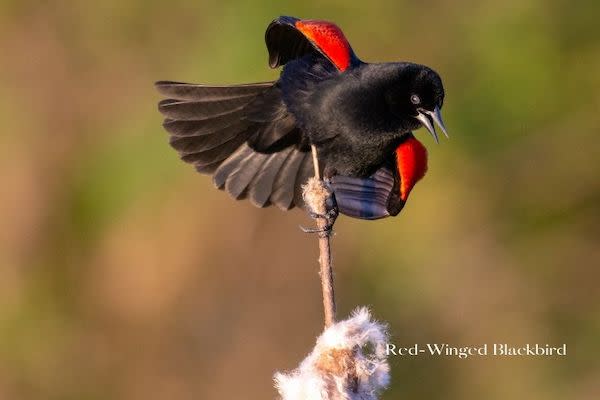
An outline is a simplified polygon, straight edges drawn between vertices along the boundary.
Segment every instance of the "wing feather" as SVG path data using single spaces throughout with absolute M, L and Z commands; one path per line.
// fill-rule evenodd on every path
M 171 99 L 162 100 L 159 104 L 159 110 L 166 118 L 181 120 L 198 120 L 217 117 L 233 113 L 242 109 L 249 101 L 247 97 L 242 97 L 233 99 L 213 101 L 183 101 Z
M 296 181 L 296 177 L 303 161 L 307 154 L 308 153 L 294 149 L 288 156 L 284 163 L 278 172 L 273 185 L 272 193 L 269 201 L 274 204 L 279 208 L 283 210 L 287 210 L 294 207 L 294 188 Z
M 227 127 L 240 121 L 244 115 L 243 110 L 239 110 L 239 111 L 224 115 L 216 116 L 211 118 L 191 120 L 183 120 L 165 119 L 162 127 L 173 136 L 199 136 L 211 134 L 219 130 Z
M 245 97 L 253 97 L 272 86 L 274 82 L 267 82 L 226 86 L 215 86 L 199 84 L 192 84 L 180 82 L 166 81 L 159 81 L 154 85 L 160 93 L 167 97 L 179 100 L 198 101 L 217 101 L 233 99 Z
M 224 186 L 227 179 L 231 173 L 238 169 L 241 162 L 254 153 L 252 149 L 246 144 L 244 144 L 235 152 L 222 163 L 219 166 L 215 171 L 213 177 L 213 182 L 217 188 L 222 189 Z
M 243 133 L 248 129 L 249 125 L 247 123 L 239 122 L 233 125 L 232 125 L 208 135 L 196 136 L 187 136 L 183 137 L 175 136 L 171 136 L 169 142 L 172 147 L 177 150 L 180 155 L 184 155 L 201 152 L 213 149 L 228 142 L 238 136 L 247 137 L 248 133 Z
M 257 153 L 254 152 L 244 158 L 237 169 L 230 174 L 225 183 L 225 189 L 234 199 L 240 199 L 245 193 L 246 189 L 252 180 L 256 175 L 264 163 L 270 156 L 269 154 Z
M 293 200 L 295 205 L 301 208 L 304 208 L 304 202 L 302 194 L 303 192 L 303 187 L 307 182 L 310 177 L 314 175 L 314 170 L 312 162 L 312 158 L 310 154 L 306 153 L 298 170 L 295 178 Z
M 263 207 L 274 204 L 283 209 L 289 209 L 295 205 L 302 206 L 301 188 L 296 187 L 307 179 L 312 167 L 306 158 L 307 150 L 306 141 L 284 102 L 277 82 L 222 87 L 169 82 L 159 82 L 155 85 L 161 94 L 170 97 L 159 102 L 159 111 L 166 117 L 163 126 L 170 135 L 169 143 L 179 154 L 183 161 L 193 164 L 199 173 L 212 174 L 215 186 L 224 190 L 235 199 L 249 198 L 254 205 Z
M 273 188 L 274 183 L 278 173 L 282 165 L 286 160 L 288 156 L 294 149 L 290 147 L 277 153 L 272 154 L 262 167 L 249 185 L 248 196 L 251 202 L 258 207 L 263 207 L 268 204 Z
M 209 150 L 185 154 L 181 156 L 182 160 L 188 163 L 192 163 L 196 166 L 200 166 L 210 164 L 227 159 L 233 152 L 246 142 L 247 138 L 242 135 L 238 135 L 232 139 L 214 148 L 209 149 Z

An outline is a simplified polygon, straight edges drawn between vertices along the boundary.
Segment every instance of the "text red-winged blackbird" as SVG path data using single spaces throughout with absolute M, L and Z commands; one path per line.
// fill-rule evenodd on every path
M 156 83 L 157 90 L 169 98 L 159 102 L 159 110 L 165 116 L 164 127 L 170 134 L 170 144 L 177 150 L 184 161 L 193 164 L 199 173 L 212 174 L 215 185 L 237 199 L 247 198 L 259 208 L 273 204 L 285 210 L 298 206 L 303 207 L 302 186 L 313 173 L 311 145 L 316 146 L 321 171 L 333 190 L 341 213 L 357 218 L 374 219 L 397 215 L 404 205 L 412 188 L 425 174 L 427 167 L 427 152 L 411 131 L 423 126 L 437 139 L 434 123 L 446 134 L 440 112 L 445 96 L 440 76 L 428 67 L 408 62 L 388 63 L 365 63 L 358 59 L 340 29 L 329 21 L 305 20 L 283 16 L 276 19 L 268 26 L 265 36 L 271 68 L 283 66 L 280 78 L 273 82 L 226 86 L 201 85 L 162 81 Z

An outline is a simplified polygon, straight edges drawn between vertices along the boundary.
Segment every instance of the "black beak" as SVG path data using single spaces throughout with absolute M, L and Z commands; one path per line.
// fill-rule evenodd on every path
M 425 128 L 429 131 L 437 143 L 439 143 L 437 132 L 436 132 L 434 123 L 438 125 L 444 134 L 447 138 L 449 137 L 443 121 L 439 107 L 436 106 L 433 111 L 425 110 L 424 109 L 420 110 L 415 118 L 420 121 Z

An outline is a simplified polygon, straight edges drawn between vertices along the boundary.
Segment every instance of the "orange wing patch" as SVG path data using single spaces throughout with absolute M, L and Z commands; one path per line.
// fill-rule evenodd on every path
M 397 147 L 396 152 L 396 156 L 397 166 L 400 178 L 400 197 L 403 201 L 407 200 L 408 196 L 416 183 L 423 178 L 427 170 L 427 150 L 417 139 L 411 136 Z

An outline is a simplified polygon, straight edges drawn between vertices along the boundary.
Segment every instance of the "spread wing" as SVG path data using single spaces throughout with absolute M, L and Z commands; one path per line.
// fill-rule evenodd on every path
M 183 161 L 194 165 L 198 172 L 212 175 L 215 186 L 226 191 L 235 199 L 248 198 L 255 206 L 264 207 L 273 204 L 285 210 L 298 206 L 303 207 L 302 186 L 313 173 L 312 159 L 309 153 L 310 147 L 306 138 L 297 126 L 296 121 L 284 102 L 279 81 L 241 85 L 218 86 L 163 81 L 155 83 L 157 90 L 167 98 L 159 103 L 159 110 L 165 117 L 163 125 L 170 135 L 170 143 L 178 152 Z M 269 53 L 270 66 L 274 68 L 311 54 L 331 62 L 332 67 L 319 72 L 311 69 L 307 75 L 312 79 L 325 79 L 331 71 L 342 71 L 360 63 L 340 29 L 329 21 L 303 20 L 291 17 L 279 17 L 268 26 L 265 37 Z
M 213 86 L 162 81 L 156 83 L 157 90 L 168 98 L 159 102 L 159 110 L 165 117 L 163 126 L 170 135 L 170 144 L 179 154 L 182 160 L 195 166 L 198 172 L 212 175 L 214 184 L 220 189 L 224 189 L 235 199 L 248 198 L 256 207 L 264 207 L 273 204 L 284 210 L 304 205 L 301 194 L 301 187 L 312 174 L 312 164 L 308 145 L 296 126 L 293 116 L 288 113 L 282 99 L 278 83 L 273 82 L 228 86 Z
M 350 67 L 360 64 L 360 60 L 356 56 L 340 28 L 331 22 L 318 20 L 304 20 L 287 16 L 281 16 L 273 21 L 266 30 L 265 39 L 269 54 L 269 64 L 273 68 L 283 65 L 290 61 L 311 53 L 319 54 L 329 60 L 339 71 L 344 71 Z

